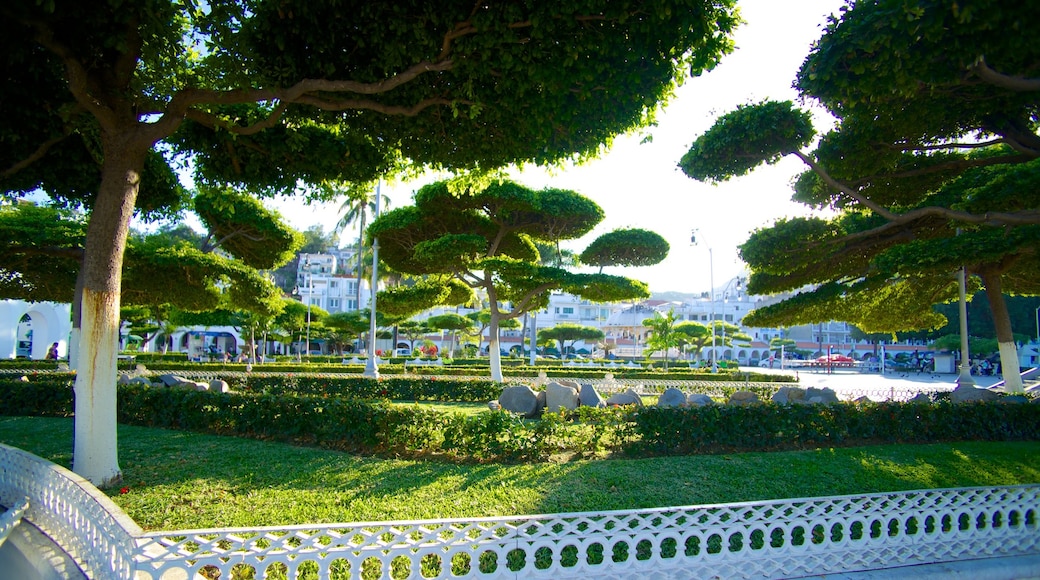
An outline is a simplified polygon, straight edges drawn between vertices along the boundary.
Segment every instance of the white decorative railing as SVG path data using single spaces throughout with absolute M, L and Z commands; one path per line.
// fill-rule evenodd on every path
M 29 496 L 25 519 L 45 531 L 93 577 L 159 580 L 194 578 L 554 578 L 720 577 L 745 578 L 805 576 L 956 561 L 1040 554 L 1040 485 L 936 490 L 618 511 L 487 518 L 143 532 L 105 496 L 74 474 L 20 450 L 0 445 L 0 504 Z
M 105 495 L 83 478 L 66 469 L 48 462 L 20 449 L 0 444 L 0 505 L 11 507 L 27 497 L 29 504 L 22 517 L 47 535 L 71 557 L 92 578 L 130 578 L 136 565 L 134 556 L 137 551 L 135 540 L 143 531 Z

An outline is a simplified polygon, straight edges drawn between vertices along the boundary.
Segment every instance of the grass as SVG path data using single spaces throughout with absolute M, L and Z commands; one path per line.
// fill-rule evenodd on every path
M 978 442 L 821 449 L 811 451 L 633 459 L 521 465 L 456 465 L 434 462 L 370 458 L 276 443 L 127 426 L 119 426 L 120 459 L 126 491 L 108 490 L 114 501 L 146 530 L 465 517 L 607 510 L 953 487 L 1040 483 L 1040 442 L 986 443 Z M 22 448 L 67 467 L 70 463 L 72 424 L 70 419 L 0 417 L 0 442 Z

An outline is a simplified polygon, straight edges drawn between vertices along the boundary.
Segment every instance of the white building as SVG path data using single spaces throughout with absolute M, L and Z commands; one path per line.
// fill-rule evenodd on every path
M 296 294 L 304 304 L 316 306 L 330 313 L 355 311 L 368 307 L 371 299 L 371 291 L 367 284 L 362 283 L 360 306 L 357 299 L 358 279 L 354 274 L 351 265 L 342 263 L 343 258 L 349 259 L 353 252 L 340 251 L 336 253 L 300 254 L 296 280 Z M 351 274 L 343 273 L 350 270 Z
M 17 300 L 2 300 L 0 304 L 0 358 L 20 358 L 44 359 L 52 343 L 58 343 L 59 358 L 67 358 L 71 327 L 71 306 L 67 304 L 47 302 L 28 302 Z

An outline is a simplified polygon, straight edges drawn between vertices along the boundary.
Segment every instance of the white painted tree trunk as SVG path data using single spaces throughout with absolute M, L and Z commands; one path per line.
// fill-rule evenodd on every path
M 499 332 L 499 325 L 497 309 L 492 308 L 489 325 L 489 343 L 488 347 L 491 376 L 492 380 L 500 383 L 504 381 L 504 376 L 502 371 Z
M 1004 391 L 1009 392 L 1020 393 L 1024 392 L 1024 384 L 1019 369 L 1019 362 L 1018 358 L 1017 347 L 1014 342 L 1000 342 L 998 345 L 1000 358 L 1002 378 L 1005 384 Z
M 77 376 L 75 387 L 75 436 L 73 470 L 99 487 L 115 484 L 122 478 L 118 463 L 116 439 L 116 423 L 117 347 L 119 336 L 119 294 L 97 293 L 84 288 L 82 307 L 82 330 L 86 348 L 78 349 Z

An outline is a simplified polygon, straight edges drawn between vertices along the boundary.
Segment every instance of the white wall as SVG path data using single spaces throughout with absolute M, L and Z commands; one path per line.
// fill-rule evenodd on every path
M 59 359 L 68 355 L 68 343 L 71 330 L 71 306 L 67 304 L 44 302 L 35 303 L 16 300 L 0 300 L 0 358 L 15 358 L 18 339 L 17 332 L 19 321 L 22 316 L 27 314 L 31 317 L 33 329 L 31 359 L 44 359 L 51 344 L 55 342 L 59 342 Z

